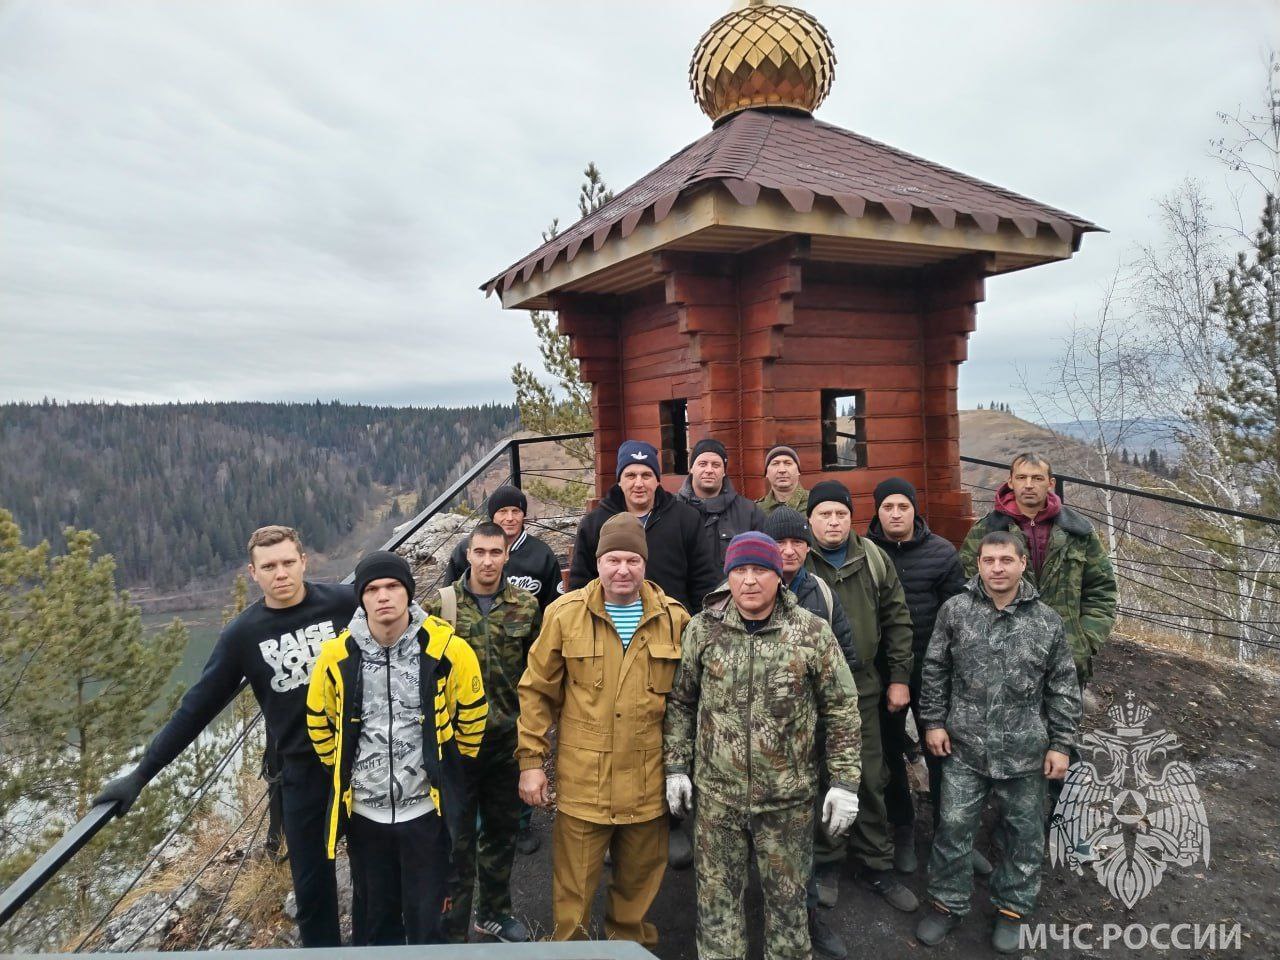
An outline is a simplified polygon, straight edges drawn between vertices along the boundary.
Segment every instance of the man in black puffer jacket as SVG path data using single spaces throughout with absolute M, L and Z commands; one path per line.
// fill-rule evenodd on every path
M 617 483 L 606 494 L 597 507 L 581 520 L 575 541 L 568 582 L 569 590 L 579 589 L 598 576 L 595 555 L 602 525 L 615 514 L 627 511 L 638 517 L 644 527 L 649 555 L 645 577 L 659 586 L 667 596 L 678 601 L 693 615 L 700 611 L 703 597 L 717 586 L 722 578 L 722 570 L 716 569 L 710 546 L 702 531 L 702 519 L 697 510 L 666 491 L 659 484 L 661 474 L 657 449 L 645 442 L 628 440 L 621 445 L 617 459 Z
M 920 729 L 919 709 L 921 685 L 921 667 L 940 607 L 946 600 L 964 590 L 965 578 L 956 548 L 948 541 L 930 531 L 924 518 L 917 513 L 917 493 L 912 483 L 897 477 L 882 481 L 874 490 L 876 513 L 868 528 L 867 536 L 890 556 L 901 581 L 912 620 L 914 665 L 910 684 L 911 708 Z M 911 745 L 905 729 L 906 711 L 890 713 L 881 708 L 881 735 L 890 779 L 886 792 L 886 805 L 895 836 L 895 868 L 904 873 L 914 873 L 917 863 L 914 847 L 914 809 L 904 756 Z M 926 752 L 935 827 L 937 822 L 940 794 L 941 760 Z

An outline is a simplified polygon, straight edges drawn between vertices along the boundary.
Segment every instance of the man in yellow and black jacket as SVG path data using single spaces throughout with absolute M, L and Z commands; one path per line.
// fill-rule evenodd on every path
M 467 764 L 479 755 L 488 709 L 476 654 L 445 621 L 429 616 L 413 600 L 415 585 L 409 564 L 394 553 L 379 551 L 362 558 L 355 571 L 355 592 L 359 606 L 347 630 L 322 646 L 307 693 L 307 726 L 317 756 L 332 772 L 325 841 L 328 857 L 333 858 L 338 837 L 345 832 L 352 871 L 353 898 L 363 915 L 354 919 L 355 946 L 443 943 L 442 917 L 452 860 L 451 838 L 459 835 L 469 787 Z M 426 710 L 426 691 L 432 691 L 431 711 Z

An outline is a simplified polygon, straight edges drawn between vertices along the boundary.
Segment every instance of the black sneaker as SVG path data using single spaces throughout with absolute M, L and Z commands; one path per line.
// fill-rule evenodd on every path
M 526 943 L 530 938 L 529 930 L 522 922 L 510 915 L 505 915 L 500 917 L 484 920 L 477 918 L 474 928 L 477 933 L 508 943 Z
M 686 870 L 693 864 L 693 852 L 691 842 L 684 829 L 678 829 L 673 826 L 669 834 L 668 866 L 674 870 Z
M 824 922 L 816 909 L 810 908 L 808 912 L 808 926 L 812 949 L 814 953 L 832 960 L 845 960 L 848 956 L 848 950 L 842 938 Z
M 996 952 L 1008 954 L 1018 952 L 1021 945 L 1021 929 L 1023 922 L 1023 918 L 1014 912 L 998 908 L 993 927 L 991 943 Z
M 923 944 L 927 946 L 936 946 L 959 924 L 962 918 L 933 902 L 916 927 L 915 936 Z
M 530 825 L 522 828 L 518 831 L 515 843 L 516 851 L 522 855 L 529 855 L 537 851 L 540 846 L 540 838 L 535 834 Z
M 886 900 L 889 905 L 904 913 L 914 912 L 919 906 L 918 897 L 896 879 L 891 870 L 877 870 L 865 869 L 860 877 L 867 886 Z

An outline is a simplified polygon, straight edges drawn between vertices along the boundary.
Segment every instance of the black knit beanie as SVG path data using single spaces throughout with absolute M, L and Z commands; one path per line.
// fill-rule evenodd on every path
M 395 579 L 404 585 L 412 602 L 416 592 L 416 583 L 410 566 L 404 558 L 390 551 L 375 551 L 362 558 L 357 564 L 354 575 L 354 585 L 357 601 L 363 608 L 363 594 L 368 585 L 374 581 L 386 578 Z
M 709 452 L 719 456 L 727 468 L 728 460 L 727 451 L 723 443 L 713 438 L 704 438 L 695 444 L 689 461 L 691 465 L 696 461 L 701 454 Z
M 880 482 L 874 489 L 874 504 L 877 511 L 887 497 L 894 495 L 904 495 L 909 501 L 918 512 L 917 495 L 914 486 L 903 478 L 893 477 Z
M 850 491 L 841 482 L 830 480 L 818 482 L 808 493 L 807 514 L 811 516 L 816 507 L 823 502 L 832 501 L 842 504 L 852 512 L 852 503 Z
M 811 543 L 810 527 L 805 517 L 797 511 L 789 507 L 783 505 L 775 508 L 766 519 L 763 525 L 762 531 L 780 543 L 784 539 L 795 539 Z
M 499 509 L 509 507 L 516 507 L 523 513 L 528 514 L 527 496 L 518 488 L 512 485 L 502 485 L 495 489 L 490 495 L 487 501 L 487 511 L 491 520 Z

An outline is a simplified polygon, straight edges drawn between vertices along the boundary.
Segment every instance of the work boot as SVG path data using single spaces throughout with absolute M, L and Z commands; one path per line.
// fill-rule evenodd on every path
M 923 944 L 929 946 L 936 946 L 960 923 L 962 918 L 943 907 L 935 901 L 929 904 L 930 908 L 918 923 L 915 933 L 916 938 Z
M 841 937 L 824 922 L 816 909 L 810 908 L 808 912 L 808 925 L 812 948 L 815 954 L 834 960 L 845 960 L 848 956 L 847 948 Z
M 905 874 L 912 874 L 918 869 L 918 861 L 915 849 L 913 824 L 895 827 L 894 836 L 894 867 L 897 872 Z
M 507 943 L 524 943 L 530 939 L 530 934 L 525 924 L 509 914 L 484 920 L 477 918 L 475 925 L 476 932 Z
M 841 864 L 837 862 L 817 866 L 815 870 L 815 884 L 818 903 L 821 907 L 828 908 L 834 907 L 838 901 L 839 889 L 839 879 Z
M 975 875 L 983 877 L 989 877 L 993 872 L 993 867 L 989 860 L 978 850 L 974 848 L 971 855 L 972 865 Z
M 905 913 L 914 912 L 919 906 L 918 898 L 912 892 L 896 879 L 891 870 L 880 870 L 864 869 L 860 877 L 867 886 L 882 897 L 894 908 Z
M 1015 912 L 1000 908 L 996 914 L 991 940 L 992 946 L 997 952 L 1008 954 L 1018 952 L 1020 948 L 1022 922 L 1023 918 Z
M 672 870 L 687 870 L 693 863 L 693 852 L 691 842 L 685 830 L 673 824 L 669 833 L 668 864 Z

